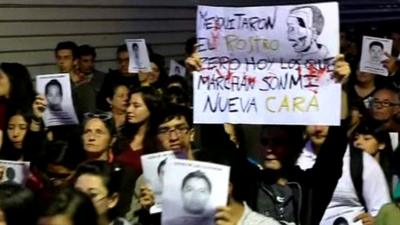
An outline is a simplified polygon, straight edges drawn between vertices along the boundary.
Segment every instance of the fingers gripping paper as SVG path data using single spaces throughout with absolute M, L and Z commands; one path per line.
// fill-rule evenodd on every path
M 335 57 L 339 52 L 339 34 L 338 3 L 323 3 L 322 4 L 264 7 L 250 7 L 236 8 L 199 6 L 197 13 L 197 27 L 198 51 L 201 55 L 202 69 L 199 73 L 195 73 L 193 81 L 194 93 L 194 123 L 227 123 L 268 124 L 315 124 L 336 125 L 340 124 L 340 86 L 332 78 Z

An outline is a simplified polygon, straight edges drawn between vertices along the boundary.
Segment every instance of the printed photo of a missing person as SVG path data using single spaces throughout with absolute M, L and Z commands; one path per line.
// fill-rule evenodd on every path
M 196 165 L 197 162 L 182 160 L 178 160 L 174 159 L 167 163 L 166 171 L 164 179 L 162 225 L 176 225 L 180 224 L 195 225 L 213 225 L 216 207 L 226 205 L 227 191 L 229 175 L 229 167 L 225 167 L 220 165 L 212 164 L 208 167 L 207 163 L 202 165 Z

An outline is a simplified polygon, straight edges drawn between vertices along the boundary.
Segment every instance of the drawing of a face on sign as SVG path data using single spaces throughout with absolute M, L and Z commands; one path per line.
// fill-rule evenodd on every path
M 324 18 L 321 11 L 318 7 L 314 6 L 303 6 L 301 7 L 297 7 L 291 10 L 287 19 L 288 33 L 288 39 L 295 51 L 302 56 L 312 54 L 318 55 L 321 57 L 327 56 L 328 52 L 327 48 L 323 45 L 317 42 L 318 37 L 322 32 L 324 25 Z

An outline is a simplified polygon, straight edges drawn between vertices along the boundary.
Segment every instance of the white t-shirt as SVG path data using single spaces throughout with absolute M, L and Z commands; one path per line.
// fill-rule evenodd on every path
M 349 148 L 348 146 L 343 159 L 342 175 L 338 182 L 330 203 L 329 204 L 321 221 L 320 225 L 331 225 L 337 217 L 354 217 L 365 211 L 359 200 L 351 177 L 350 168 L 350 157 Z M 368 211 L 372 216 L 376 216 L 383 205 L 391 201 L 388 186 L 383 172 L 380 166 L 373 157 L 363 151 L 363 195 Z M 307 143 L 305 148 L 296 163 L 304 170 L 310 168 L 314 165 L 316 157 L 315 153 L 313 158 L 312 156 L 311 144 Z

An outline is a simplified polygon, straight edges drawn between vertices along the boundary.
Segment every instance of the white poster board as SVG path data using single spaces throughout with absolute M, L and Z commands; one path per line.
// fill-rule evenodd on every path
M 44 123 L 46 127 L 62 125 L 67 125 L 78 124 L 78 121 L 73 104 L 70 79 L 68 73 L 61 73 L 59 74 L 54 74 L 40 75 L 36 76 L 36 88 L 37 92 L 45 97 L 47 101 L 47 107 L 44 113 Z
M 165 168 L 168 160 L 175 158 L 173 151 L 166 151 L 164 152 L 142 155 L 141 160 L 143 171 L 143 175 L 146 183 L 149 184 L 155 196 L 155 205 L 150 208 L 150 214 L 161 212 L 161 205 L 163 185 L 163 179 L 165 172 Z
M 169 76 L 178 75 L 184 77 L 186 76 L 186 68 L 174 60 L 171 59 L 170 61 Z
M 29 167 L 30 169 L 30 162 L 22 161 L 14 161 L 0 160 L 0 181 L 3 182 L 12 182 L 20 184 L 25 184 L 29 176 L 30 172 Z
M 165 174 L 164 183 L 162 211 L 162 225 L 169 225 L 185 224 L 196 225 L 214 225 L 214 218 L 217 207 L 227 205 L 230 167 L 204 162 L 174 159 L 168 161 Z
M 147 72 L 151 72 L 151 68 L 150 61 L 146 45 L 144 39 L 126 39 L 125 42 L 126 43 L 129 55 L 129 67 L 128 69 L 129 73 L 137 73 L 140 71 Z
M 385 52 L 390 54 L 392 50 L 392 40 L 388 39 L 373 37 L 367 36 L 363 36 L 362 49 L 360 64 L 360 71 L 379 75 L 388 76 L 388 71 L 383 65 L 382 61 L 386 59 Z
M 334 60 L 339 52 L 339 15 L 337 2 L 316 4 L 260 7 L 219 7 L 199 6 L 197 13 L 197 27 L 198 51 L 201 56 L 202 68 L 201 72 L 193 74 L 194 104 L 194 123 L 291 124 L 310 125 L 314 124 L 327 125 L 340 125 L 341 85 L 336 83 L 332 78 L 334 67 Z

